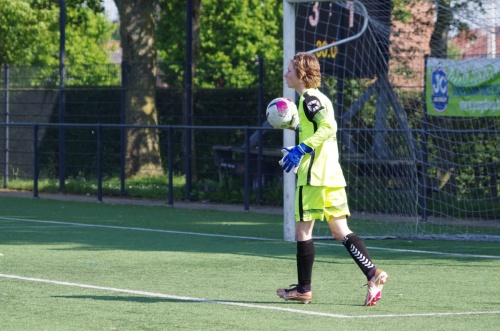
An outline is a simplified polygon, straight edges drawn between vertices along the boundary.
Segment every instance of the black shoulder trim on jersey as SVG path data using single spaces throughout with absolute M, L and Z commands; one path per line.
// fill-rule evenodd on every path
M 306 92 L 304 95 L 304 100 L 303 104 L 304 112 L 308 120 L 312 122 L 315 115 L 325 107 L 321 104 L 321 102 L 317 97 Z

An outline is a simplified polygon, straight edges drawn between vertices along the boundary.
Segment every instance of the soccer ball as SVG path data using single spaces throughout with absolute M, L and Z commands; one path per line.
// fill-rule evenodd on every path
M 272 127 L 283 129 L 294 129 L 298 121 L 298 111 L 296 106 L 294 102 L 287 98 L 280 97 L 275 99 L 270 102 L 266 109 L 266 116 L 267 120 Z

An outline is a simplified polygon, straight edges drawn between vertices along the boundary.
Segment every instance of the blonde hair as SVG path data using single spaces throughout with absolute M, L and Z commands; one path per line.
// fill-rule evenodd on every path
M 298 77 L 301 81 L 303 81 L 306 88 L 318 88 L 321 84 L 321 77 L 320 66 L 319 62 L 314 54 L 303 52 L 298 52 L 294 57 L 292 61 Z

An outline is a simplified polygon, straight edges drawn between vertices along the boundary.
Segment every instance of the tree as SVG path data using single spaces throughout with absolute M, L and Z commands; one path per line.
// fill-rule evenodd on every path
M 152 0 L 115 0 L 120 19 L 120 38 L 123 56 L 122 60 L 125 66 L 127 76 L 126 105 L 126 124 L 155 126 L 158 124 L 157 111 L 155 105 L 156 72 L 157 68 L 157 54 L 155 46 L 155 21 L 154 17 L 156 1 Z M 163 172 L 161 163 L 158 132 L 155 128 L 137 129 L 133 128 L 127 130 L 126 164 L 126 173 L 128 177 L 142 174 L 155 175 L 161 175 Z
M 51 8 L 43 8 L 39 10 L 31 6 L 29 2 L 21 0 L 0 0 L 0 64 L 20 65 L 45 63 L 50 55 L 55 49 L 55 40 L 51 34 L 52 25 L 57 22 L 57 12 Z
M 69 7 L 67 11 L 66 48 L 67 78 L 66 83 L 67 86 L 83 85 L 88 86 L 119 85 L 119 68 L 115 65 L 110 64 L 109 55 L 105 45 L 111 38 L 114 28 L 113 23 L 108 21 L 98 0 L 89 1 L 85 2 L 81 0 L 72 0 L 67 3 L 77 7 Z
M 57 68 L 59 61 L 59 17 L 60 9 L 58 0 L 0 0 L 0 63 L 5 64 L 43 67 L 38 81 L 55 83 L 59 81 Z M 127 107 L 127 124 L 157 125 L 157 116 L 155 106 L 155 94 L 156 62 L 154 8 L 156 1 L 115 0 L 121 18 L 120 31 L 123 53 L 123 61 L 128 64 Z M 112 24 L 106 21 L 102 0 L 66 0 L 66 70 L 67 76 L 66 85 L 102 85 L 117 84 L 117 75 L 107 73 L 109 68 L 101 65 L 109 61 L 104 43 L 109 40 L 112 32 Z M 155 129 L 128 130 L 128 141 L 126 157 L 127 175 L 150 174 L 162 174 L 158 135 Z
M 17 66 L 36 66 L 41 68 L 38 77 L 39 82 L 58 82 L 57 68 L 59 61 L 58 55 L 59 43 L 59 1 L 39 0 L 0 0 L 0 64 L 7 64 Z M 100 0 L 67 0 L 66 50 L 67 85 L 99 85 L 117 83 L 116 79 L 117 75 L 110 75 L 108 68 L 104 68 L 102 64 L 108 62 L 109 57 L 104 46 L 105 42 L 109 39 L 112 32 L 112 24 L 106 21 Z
M 438 0 L 436 4 L 436 22 L 430 41 L 431 52 L 431 56 L 439 58 L 447 58 L 447 45 L 448 35 L 451 25 L 453 18 L 453 13 L 450 7 L 450 0 Z
M 197 61 L 194 85 L 198 87 L 247 87 L 256 83 L 257 76 L 251 73 L 255 63 L 255 55 L 264 58 L 269 62 L 279 61 L 280 69 L 271 79 L 277 79 L 282 80 L 281 63 L 282 55 L 282 1 L 242 0 L 237 1 L 227 0 L 203 0 L 193 11 L 200 10 L 199 35 L 199 51 L 193 46 L 193 53 Z M 185 29 L 185 0 L 161 0 L 161 13 L 157 28 L 159 54 L 162 61 L 162 70 L 167 73 L 167 83 L 171 86 L 183 86 L 184 73 L 185 43 L 186 38 Z M 193 42 L 196 42 L 196 33 L 193 37 Z M 195 5 L 199 2 L 194 0 Z
M 256 65 L 256 55 L 272 61 L 280 60 L 278 80 L 282 81 L 281 61 L 282 55 L 281 41 L 282 37 L 282 4 L 278 1 L 244 0 L 235 1 L 227 0 L 192 0 L 192 20 L 192 61 L 191 65 L 192 83 L 189 87 L 185 85 L 186 51 L 186 0 L 161 0 L 161 14 L 157 25 L 159 54 L 162 61 L 161 68 L 166 74 L 166 83 L 171 87 L 183 87 L 187 97 L 188 88 L 201 87 L 246 87 L 257 84 Z M 184 143 L 190 138 L 190 152 L 193 157 L 196 153 L 193 133 L 190 137 L 183 136 Z M 184 104 L 183 111 L 184 117 L 194 118 L 193 108 L 188 109 Z M 186 178 L 191 177 L 196 181 L 196 170 L 187 173 Z M 192 164 L 192 169 L 196 169 L 196 164 Z
M 448 44 L 450 31 L 455 30 L 459 32 L 468 30 L 469 26 L 458 19 L 454 18 L 454 13 L 462 13 L 466 17 L 470 15 L 477 15 L 477 13 L 484 13 L 483 0 L 463 0 L 459 1 L 443 0 L 436 0 L 435 3 L 436 19 L 433 32 L 429 43 L 432 57 L 441 58 L 448 58 Z

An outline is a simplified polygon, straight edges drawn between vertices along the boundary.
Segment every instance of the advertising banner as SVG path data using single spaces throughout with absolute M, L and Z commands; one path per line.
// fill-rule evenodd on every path
M 477 117 L 496 116 L 500 116 L 500 59 L 494 59 L 480 58 L 464 60 L 448 60 L 429 57 L 427 60 L 426 75 L 426 91 L 427 113 L 434 116 Z

